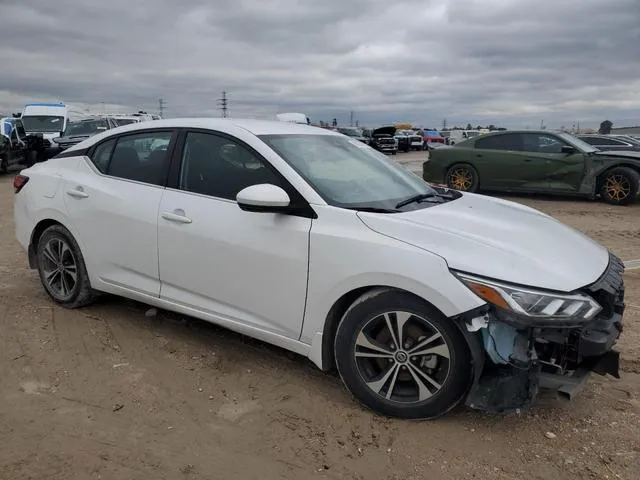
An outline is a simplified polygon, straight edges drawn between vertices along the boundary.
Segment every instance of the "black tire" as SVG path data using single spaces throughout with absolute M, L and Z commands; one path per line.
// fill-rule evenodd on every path
M 83 256 L 77 243 L 69 231 L 61 225 L 53 225 L 45 230 L 38 241 L 36 252 L 38 273 L 44 289 L 55 302 L 67 308 L 77 308 L 90 304 L 94 298 L 94 292 L 91 287 Z M 75 271 L 75 280 L 72 276 Z
M 616 167 L 602 174 L 599 181 L 601 198 L 605 202 L 614 205 L 629 205 L 635 201 L 640 187 L 640 174 L 636 171 L 628 167 Z
M 393 150 L 392 155 L 396 155 L 397 153 L 398 152 L 394 151 Z
M 432 419 L 447 413 L 462 401 L 472 382 L 471 356 L 466 341 L 456 326 L 439 311 L 425 302 L 409 294 L 392 289 L 378 288 L 367 293 L 354 302 L 344 315 L 338 327 L 334 343 L 335 359 L 340 376 L 348 389 L 359 401 L 372 410 L 384 415 L 406 419 Z M 376 348 L 387 349 L 386 358 L 370 358 L 365 356 L 382 352 Z M 398 335 L 402 336 L 402 349 L 392 349 Z M 441 351 L 419 355 L 426 348 Z M 398 328 L 401 317 L 406 319 L 402 328 Z M 392 358 L 388 356 L 391 350 L 395 350 Z M 389 328 L 384 327 L 390 323 L 395 333 Z M 434 380 L 440 389 L 433 385 L 430 380 Z M 418 356 L 409 352 L 416 349 Z M 424 361 L 436 364 L 427 365 Z M 368 344 L 375 348 L 362 346 Z M 374 387 L 368 385 L 378 382 Z M 423 382 L 420 388 L 419 379 Z
M 479 188 L 479 176 L 475 168 L 468 164 L 456 164 L 448 169 L 445 176 L 445 183 L 449 188 L 467 192 L 477 192 Z
M 4 155 L 0 155 L 0 173 L 3 174 L 7 173 L 8 171 L 8 158 Z

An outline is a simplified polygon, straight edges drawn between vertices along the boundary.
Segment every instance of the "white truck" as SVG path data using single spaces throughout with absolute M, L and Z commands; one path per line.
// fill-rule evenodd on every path
M 62 103 L 31 103 L 25 105 L 21 118 L 22 122 L 27 135 L 41 135 L 43 139 L 45 158 L 49 158 L 59 152 L 59 148 L 53 139 L 61 136 L 65 129 L 69 118 L 69 114 L 68 107 Z

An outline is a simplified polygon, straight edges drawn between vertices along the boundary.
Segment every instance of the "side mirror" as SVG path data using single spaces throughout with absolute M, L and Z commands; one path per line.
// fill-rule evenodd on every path
M 561 153 L 569 155 L 576 153 L 577 150 L 573 146 L 565 145 L 561 147 Z
M 290 199 L 287 193 L 280 187 L 270 184 L 259 184 L 244 188 L 237 194 L 236 199 L 239 207 L 244 211 L 257 212 L 262 212 L 281 213 L 286 212 L 290 204 Z

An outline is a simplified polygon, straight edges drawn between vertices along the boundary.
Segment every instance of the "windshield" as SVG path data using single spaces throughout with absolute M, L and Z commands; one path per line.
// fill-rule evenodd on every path
M 347 136 L 356 137 L 362 137 L 362 131 L 358 130 L 359 129 L 347 128 L 338 128 L 337 131 Z
M 558 136 L 569 143 L 573 145 L 585 153 L 592 153 L 600 150 L 599 149 L 572 135 L 567 133 L 559 133 Z
M 64 117 L 60 116 L 50 116 L 47 115 L 43 116 L 23 116 L 21 117 L 25 130 L 29 132 L 33 132 L 50 133 L 63 131 L 64 126 Z
M 466 134 L 468 138 L 471 138 L 479 135 L 481 133 L 477 131 L 467 131 Z
M 87 135 L 93 135 L 100 132 L 107 130 L 108 126 L 106 120 L 102 119 L 97 119 L 95 120 L 88 120 L 77 122 L 72 122 L 68 123 L 67 127 L 64 132 L 64 136 Z
M 399 202 L 416 195 L 437 193 L 420 178 L 382 154 L 361 142 L 334 135 L 291 135 L 267 135 L 259 137 L 274 150 L 302 176 L 318 193 L 330 205 L 346 208 L 371 208 L 394 209 Z M 405 208 L 424 208 L 415 203 Z

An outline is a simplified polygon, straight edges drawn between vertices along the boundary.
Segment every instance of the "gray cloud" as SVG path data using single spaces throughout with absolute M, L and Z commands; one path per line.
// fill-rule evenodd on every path
M 348 119 L 350 109 L 363 124 L 406 120 L 427 126 L 440 124 L 444 117 L 451 123 L 491 123 L 510 126 L 537 125 L 543 118 L 549 125 L 592 124 L 608 118 L 618 124 L 640 121 L 640 3 L 636 0 L 583 0 L 577 3 L 546 0 L 327 0 L 320 1 L 284 0 L 193 0 L 186 2 L 155 0 L 84 2 L 77 0 L 32 0 L 18 3 L 0 0 L 0 112 L 18 111 L 26 101 L 62 99 L 80 109 L 124 111 L 135 109 L 156 110 L 159 97 L 166 99 L 171 116 L 218 115 L 216 100 L 223 88 L 228 91 L 233 116 L 262 116 L 284 111 L 305 111 L 314 120 Z

